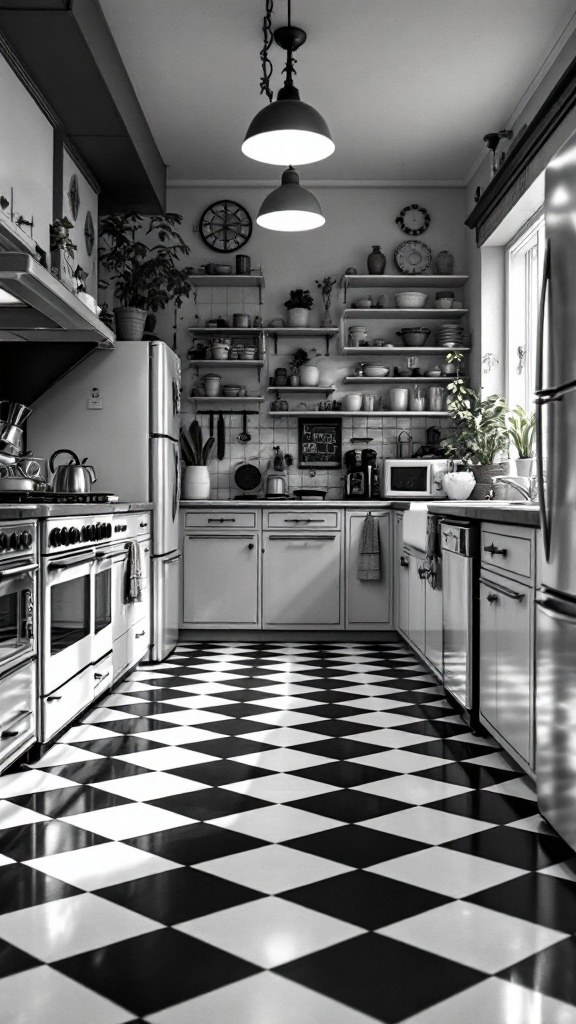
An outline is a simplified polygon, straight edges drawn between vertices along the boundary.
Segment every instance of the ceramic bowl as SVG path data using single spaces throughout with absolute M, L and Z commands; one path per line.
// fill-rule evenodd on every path
M 363 309 L 367 309 L 372 307 L 372 299 L 358 299 L 354 304 L 354 308 Z
M 431 344 L 429 339 L 431 332 L 429 329 L 423 328 L 416 328 L 412 329 L 406 329 L 396 332 L 401 339 L 402 343 L 409 346 L 427 346 Z
M 442 486 L 449 500 L 466 500 L 472 492 L 476 483 L 474 475 L 470 472 L 462 472 L 460 473 L 452 472 L 444 474 L 442 481 Z
M 434 307 L 437 309 L 441 309 L 446 310 L 452 308 L 452 302 L 453 302 L 452 298 L 446 298 L 440 298 L 435 300 Z
M 364 368 L 364 377 L 378 377 L 382 378 L 387 376 L 390 372 L 389 367 L 383 365 L 374 364 L 370 365 L 366 365 Z
M 406 291 L 395 294 L 395 299 L 397 308 L 406 309 L 412 308 L 413 309 L 422 308 L 426 305 L 427 297 L 426 293 Z

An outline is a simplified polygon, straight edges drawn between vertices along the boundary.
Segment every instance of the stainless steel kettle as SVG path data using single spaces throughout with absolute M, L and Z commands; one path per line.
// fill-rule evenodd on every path
M 85 465 L 86 459 L 81 463 L 77 455 L 69 449 L 59 449 L 52 454 L 49 460 L 50 470 L 53 474 L 52 489 L 57 492 L 72 493 L 85 493 L 90 492 L 92 483 L 96 481 L 96 475 L 92 466 Z M 65 465 L 54 467 L 54 459 L 61 454 L 70 455 L 73 461 Z

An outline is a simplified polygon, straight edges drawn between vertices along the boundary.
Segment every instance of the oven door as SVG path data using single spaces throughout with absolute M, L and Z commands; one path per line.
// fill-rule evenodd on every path
M 58 555 L 46 562 L 45 599 L 43 631 L 42 680 L 43 694 L 48 694 L 93 662 L 94 613 L 94 574 L 95 558 L 94 551 L 90 550 L 74 556 Z
M 21 559 L 16 559 L 0 567 L 0 673 L 34 654 L 36 649 L 35 628 L 35 606 L 36 598 L 37 564 L 24 563 Z

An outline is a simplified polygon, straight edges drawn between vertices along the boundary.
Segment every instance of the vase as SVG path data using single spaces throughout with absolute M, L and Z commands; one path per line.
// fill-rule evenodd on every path
M 148 312 L 129 306 L 114 307 L 116 337 L 119 340 L 133 340 L 138 341 L 142 340 Z
M 300 381 L 301 385 L 306 387 L 313 386 L 317 386 L 319 381 L 320 372 L 318 367 L 311 363 L 301 365 L 299 373 Z
M 298 387 L 300 384 L 300 378 L 298 373 L 290 375 L 288 382 L 289 386 L 294 387 Z
M 287 310 L 287 327 L 299 327 L 304 328 L 308 326 L 309 322 L 309 318 L 310 310 L 300 307 L 296 307 Z
M 184 469 L 182 487 L 182 496 L 184 500 L 204 500 L 208 499 L 210 492 L 210 480 L 208 466 L 201 465 L 199 466 L 188 466 Z
M 517 475 L 523 477 L 528 478 L 532 475 L 533 463 L 533 457 L 528 458 L 518 458 L 515 460 Z
M 372 246 L 372 252 L 368 255 L 367 262 L 368 272 L 369 274 L 380 275 L 384 273 L 386 262 L 386 256 L 382 253 L 379 245 Z
M 444 250 L 437 254 L 435 261 L 435 269 L 438 274 L 449 275 L 453 273 L 454 263 L 454 258 L 448 251 Z
M 476 481 L 476 485 L 471 495 L 471 500 L 485 500 L 493 489 L 494 483 L 494 478 L 498 476 L 507 476 L 509 473 L 509 461 L 488 465 L 473 465 L 471 469 Z

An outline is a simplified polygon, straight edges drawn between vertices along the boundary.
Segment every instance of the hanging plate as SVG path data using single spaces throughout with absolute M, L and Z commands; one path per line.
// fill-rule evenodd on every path
M 401 243 L 396 249 L 394 255 L 395 261 L 398 268 L 402 273 L 411 274 L 421 274 L 427 271 L 432 262 L 432 251 L 425 243 L 415 240 L 411 240 Z
M 70 180 L 68 194 L 69 206 L 73 221 L 76 221 L 78 215 L 80 203 L 80 199 L 78 179 L 76 174 L 72 174 Z
M 95 233 L 93 219 L 90 211 L 88 211 L 86 215 L 84 229 L 84 234 L 87 253 L 89 256 L 92 254 L 95 237 Z

